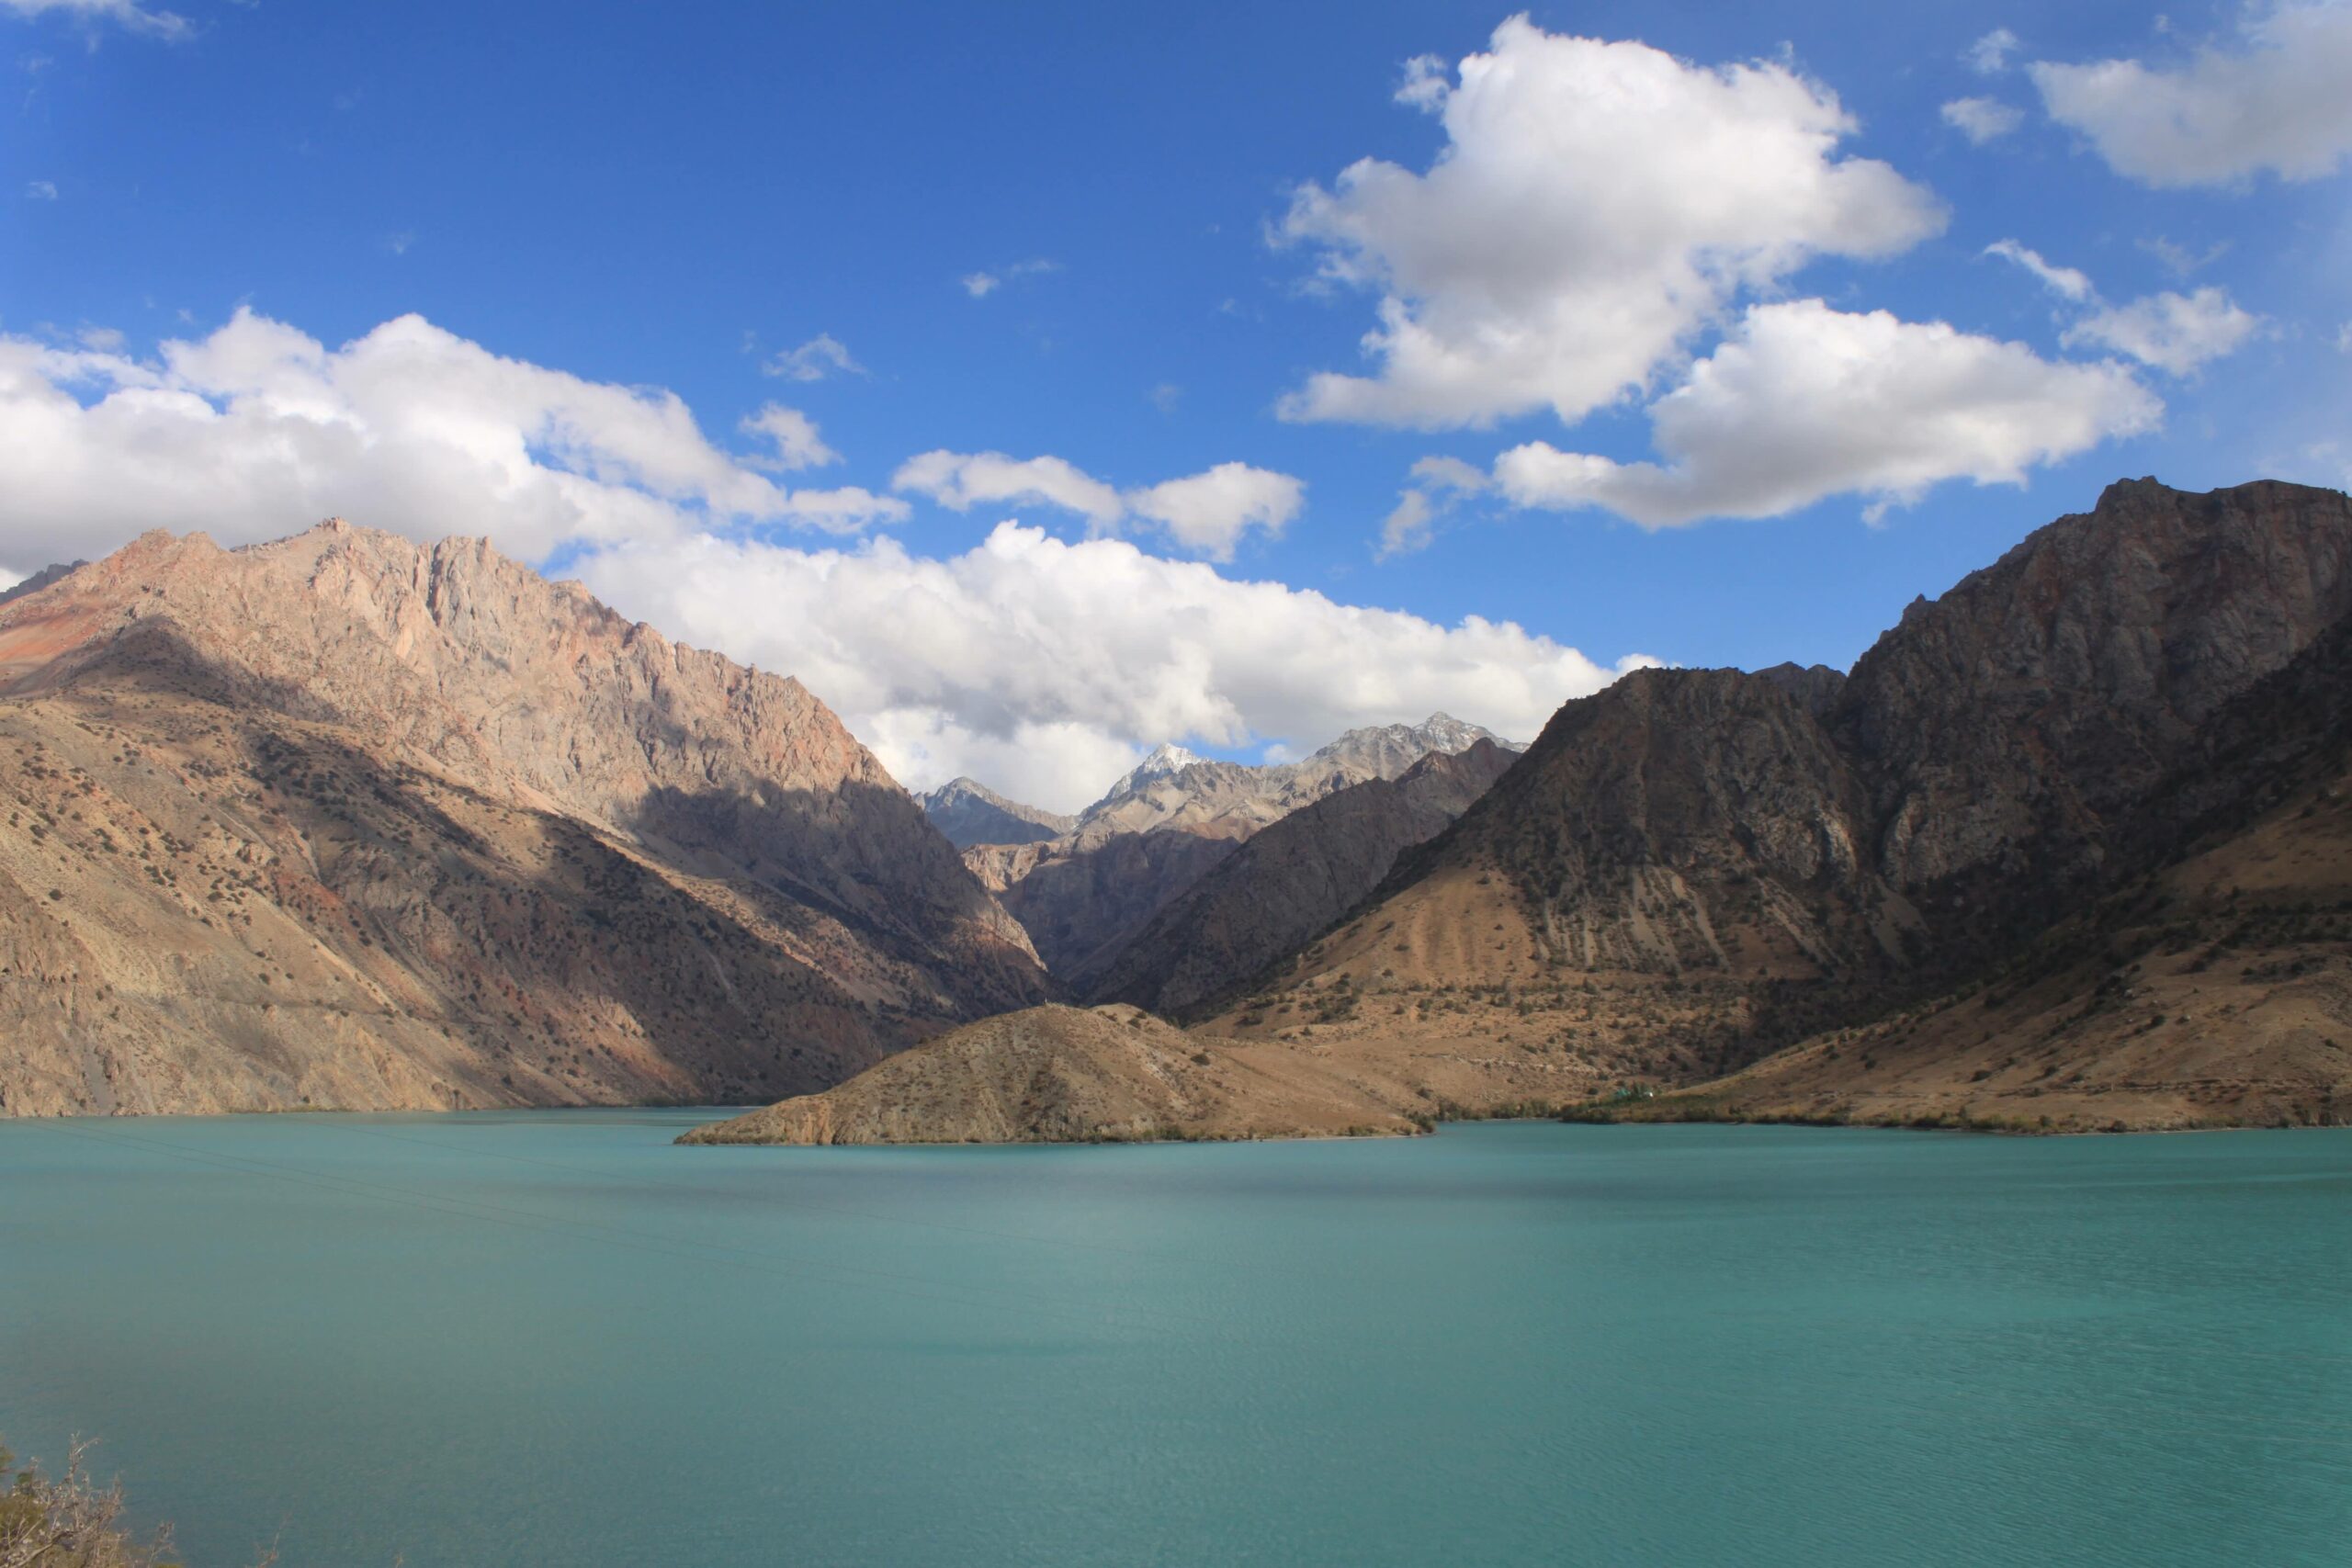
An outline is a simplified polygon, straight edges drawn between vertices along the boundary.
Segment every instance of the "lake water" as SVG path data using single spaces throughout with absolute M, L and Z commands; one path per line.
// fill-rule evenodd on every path
M 633 1111 L 0 1123 L 0 1431 L 17 1449 L 56 1454 L 70 1429 L 100 1435 L 142 1518 L 171 1517 L 196 1563 L 233 1565 L 276 1537 L 288 1564 L 1429 1564 L 2343 1563 L 2352 1557 L 2352 1132 L 2048 1140 L 1784 1128 L 1459 1126 L 1425 1140 L 1247 1145 L 942 1150 L 673 1149 L 692 1112 Z

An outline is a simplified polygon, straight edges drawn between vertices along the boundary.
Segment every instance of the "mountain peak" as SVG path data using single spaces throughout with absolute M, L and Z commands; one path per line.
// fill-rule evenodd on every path
M 924 812 L 959 851 L 979 845 L 1015 845 L 1049 840 L 1071 829 L 1076 819 L 1011 799 L 967 776 L 962 775 L 916 798 Z
M 1138 793 L 1154 784 L 1179 774 L 1185 769 L 1202 762 L 1204 759 L 1179 745 L 1164 742 L 1158 746 L 1136 766 L 1113 784 L 1098 806 Z

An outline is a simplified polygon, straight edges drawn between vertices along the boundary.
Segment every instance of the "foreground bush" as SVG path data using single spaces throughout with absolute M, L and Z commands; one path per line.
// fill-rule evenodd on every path
M 0 1498 L 0 1568 L 167 1568 L 174 1563 L 167 1529 L 145 1544 L 134 1540 L 118 1526 L 125 1501 L 119 1479 L 101 1489 L 89 1475 L 85 1461 L 90 1444 L 78 1441 L 70 1448 L 64 1475 L 51 1480 L 32 1465 L 15 1472 L 11 1486 Z M 0 1445 L 0 1478 L 15 1469 L 15 1456 Z

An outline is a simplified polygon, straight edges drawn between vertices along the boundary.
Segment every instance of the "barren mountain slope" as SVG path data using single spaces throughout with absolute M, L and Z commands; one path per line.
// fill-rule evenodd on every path
M 1042 960 L 1069 991 L 1088 995 L 1141 928 L 1250 836 L 1339 790 L 1371 779 L 1398 777 L 1427 755 L 1456 753 L 1480 742 L 1517 750 L 1476 727 L 1438 713 L 1421 723 L 1352 729 L 1299 762 L 1255 766 L 1198 759 L 1176 747 L 1161 747 L 1080 816 L 1072 831 L 1050 841 L 967 849 L 965 862 L 1025 927 Z
M 1327 795 L 1257 833 L 1155 916 L 1124 944 L 1089 994 L 1097 1001 L 1125 1001 L 1173 1017 L 1255 976 L 1268 965 L 1325 930 L 1374 889 L 1406 849 L 1430 839 L 1455 819 L 1516 761 L 1516 755 L 1483 739 L 1463 753 L 1427 755 L 1397 779 L 1373 778 Z
M 1601 1083 L 1631 1076 L 1685 1083 L 1833 1025 L 1849 1025 L 1957 983 L 2147 864 L 2145 812 L 2212 750 L 2233 705 L 2342 619 L 2352 597 L 2352 506 L 2341 493 L 2266 482 L 2195 497 L 2141 480 L 2112 486 L 2095 513 L 2053 523 L 1934 604 L 1917 604 L 1841 685 L 1812 672 L 1642 671 L 1563 709 L 1523 762 L 1447 833 L 1406 857 L 1360 919 L 1307 948 L 1270 985 L 1212 1026 L 1326 1042 L 1335 1050 L 1469 1052 L 1500 1040 Z M 2244 771 L 2208 779 L 2208 795 L 2249 787 Z
M 1418 1132 L 1423 1127 L 1379 1093 L 1338 1077 L 1307 1055 L 1279 1046 L 1250 1046 L 1190 1036 L 1135 1008 L 1109 1006 L 1090 1010 L 1047 1006 L 988 1020 L 889 1059 L 828 1092 L 792 1100 L 687 1134 L 680 1142 L 697 1144 L 829 1144 L 1083 1142 L 1170 1138 L 1227 1139 Z
M 0 1017 L 16 1049 L 0 1059 L 0 1093 L 11 1111 L 322 1104 L 402 1106 L 741 1095 L 823 1083 L 960 1020 L 1035 999 L 1044 984 L 1022 935 L 875 761 L 798 684 L 674 645 L 469 540 L 426 547 L 333 524 L 277 544 L 223 553 L 204 538 L 154 535 L 0 611 L 0 795 L 19 826 L 0 850 Z
M 1917 930 L 1917 915 L 1861 863 L 1861 789 L 1821 728 L 1778 682 L 1735 671 L 1636 671 L 1599 694 L 1566 705 L 1521 761 L 1441 836 L 1404 854 L 1371 902 L 1208 1027 L 1252 1036 L 1310 1039 L 1343 1052 L 1408 1046 L 1433 1060 L 1502 1057 L 1512 1070 L 1496 1075 L 1494 1097 L 1515 1103 L 1528 1096 L 1527 1071 L 1539 1066 L 1562 1096 L 1628 1073 L 1683 1079 L 1747 1059 L 1758 1037 L 1797 1027 L 1778 1015 L 1783 988 L 1843 993 L 1899 965 Z
M 2346 620 L 2292 664 L 2235 700 L 2206 727 L 2199 756 L 2109 835 L 2117 863 L 2154 867 L 2084 908 L 2026 949 L 1949 993 L 1881 1019 L 1817 1037 L 1721 1081 L 1625 1109 L 1643 1117 L 1737 1115 L 1891 1122 L 1933 1119 L 2041 1130 L 2341 1122 L 2352 1116 L 2352 620 Z
M 1077 819 L 1011 800 L 967 777 L 961 777 L 916 798 L 929 818 L 959 852 L 978 845 L 1015 845 L 1050 840 L 1071 831 Z

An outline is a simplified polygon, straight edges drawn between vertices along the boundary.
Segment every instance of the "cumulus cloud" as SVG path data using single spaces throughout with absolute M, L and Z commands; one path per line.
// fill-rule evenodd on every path
M 114 22 L 131 31 L 172 40 L 181 39 L 193 35 L 194 26 L 187 18 L 172 12 L 154 8 L 138 0 L 0 0 L 0 10 L 28 18 L 51 14 L 90 21 Z
M 1004 503 L 1046 503 L 1077 513 L 1100 528 L 1114 525 L 1126 510 L 1118 491 L 1056 456 L 1017 459 L 997 452 L 967 454 L 935 449 L 908 459 L 892 478 L 891 489 L 924 495 L 939 504 L 962 513 L 978 505 Z
M 1676 389 L 1650 405 L 1654 446 L 1666 461 L 1623 463 L 1532 442 L 1502 454 L 1495 471 L 1499 488 L 1517 504 L 1555 508 L 1603 507 L 1652 529 L 1686 524 L 1706 516 L 1778 516 L 1837 493 L 1867 496 L 1872 516 L 1951 479 L 2023 484 L 2029 468 L 2072 456 L 2111 437 L 2139 434 L 2157 425 L 2163 405 L 2120 365 L 2051 363 L 2022 344 L 1963 333 L 1944 323 L 1909 323 L 1883 311 L 1845 314 L 1816 299 L 1751 306 L 1737 329 Z
M 805 412 L 771 402 L 740 423 L 743 432 L 765 437 L 775 446 L 774 457 L 750 459 L 759 466 L 786 470 L 829 465 L 840 461 L 839 454 L 822 441 L 815 423 Z
M 674 547 L 624 546 L 598 552 L 574 568 L 601 597 L 685 640 L 797 676 L 845 716 L 904 784 L 920 789 L 967 773 L 1016 796 L 1064 810 L 1082 806 L 1162 739 L 1230 747 L 1270 739 L 1308 750 L 1352 726 L 1419 719 L 1439 708 L 1513 736 L 1532 738 L 1561 701 L 1596 690 L 1639 659 L 1609 667 L 1516 625 L 1471 617 L 1449 627 L 1401 612 L 1350 605 L 1275 582 L 1235 581 L 1204 564 L 1151 557 L 1123 539 L 1057 540 L 1041 529 L 1006 523 L 968 552 L 944 560 L 916 558 L 893 538 L 820 550 L 706 536 Z
M 1944 122 L 1962 132 L 1973 145 L 1982 146 L 2012 133 L 2022 124 L 2023 112 L 2016 107 L 1987 96 L 1968 96 L 1944 103 L 1939 112 Z
M 1434 428 L 1479 424 L 1547 405 L 1567 422 L 1640 389 L 1742 289 L 1770 289 L 1815 254 L 1883 258 L 1941 230 L 1944 213 L 1931 196 L 1881 162 L 1836 154 L 1856 125 L 1827 89 L 1776 62 L 1696 66 L 1643 44 L 1555 36 L 1518 17 L 1495 30 L 1489 51 L 1463 60 L 1453 85 L 1430 62 L 1409 65 L 1400 97 L 1440 117 L 1447 143 L 1424 174 L 1367 157 L 1346 168 L 1330 189 L 1311 182 L 1297 192 L 1274 237 L 1315 248 L 1323 282 L 1378 293 L 1377 325 L 1363 340 L 1377 374 L 1317 373 L 1278 405 L 1283 417 Z
M 2332 174 L 2352 151 L 2352 5 L 2344 0 L 2306 0 L 2249 11 L 2233 48 L 2202 48 L 2183 64 L 2155 67 L 2133 59 L 2112 59 L 2084 64 L 2033 62 L 2029 72 L 2052 118 L 2080 131 L 2116 172 L 2155 187 L 2225 184 L 2267 171 L 2286 180 L 2311 180 Z
M 1400 493 L 1397 504 L 1385 519 L 1374 558 L 1384 560 L 1425 547 L 1438 525 L 1464 499 L 1483 493 L 1490 487 L 1487 476 L 1474 466 L 1455 457 L 1437 456 L 1417 460 L 1410 471 L 1410 482 Z
M 788 491 L 758 469 L 813 461 L 816 431 L 766 411 L 749 423 L 772 449 L 754 461 L 715 446 L 674 393 L 595 382 L 495 354 L 413 314 L 398 318 L 336 349 L 247 309 L 206 337 L 163 343 L 155 358 L 132 357 L 104 335 L 68 349 L 24 336 L 0 335 L 0 558 L 20 563 L 101 553 L 153 526 L 208 530 L 226 544 L 282 536 L 334 513 L 427 539 L 459 532 L 488 535 L 514 555 L 537 559 L 561 543 L 671 537 L 700 526 L 763 524 L 844 531 L 906 514 L 904 502 L 853 491 Z
M 2115 350 L 2177 376 L 2188 376 L 2208 362 L 2233 352 L 2257 330 L 2261 319 L 2239 307 L 2218 287 L 2206 287 L 2187 295 L 2167 291 L 2138 299 L 2127 305 L 2105 308 L 2067 328 L 2061 340 L 2070 346 L 2085 344 Z
M 992 504 L 1047 504 L 1083 517 L 1095 533 L 1111 532 L 1132 517 L 1155 526 L 1189 551 L 1225 561 L 1252 527 L 1278 536 L 1304 505 L 1305 483 L 1294 477 L 1237 462 L 1226 462 L 1197 475 L 1123 491 L 1056 456 L 1018 459 L 998 452 L 969 454 L 936 449 L 908 459 L 892 478 L 892 489 L 925 496 L 957 512 Z
M 1997 28 L 1975 39 L 1962 57 L 1972 69 L 1980 74 L 1998 74 L 2007 68 L 2010 58 L 2022 45 L 2017 34 L 2006 28 Z
M 2067 347 L 2087 345 L 2117 351 L 2176 376 L 2188 376 L 2209 361 L 2233 352 L 2249 339 L 2260 325 L 2262 319 L 2242 309 L 2219 287 L 2206 287 L 2188 295 L 2167 291 L 2113 307 L 2102 300 L 2088 276 L 2077 269 L 2056 265 L 2012 239 L 1988 245 L 1984 254 L 2010 260 L 2027 271 L 2064 301 L 2088 310 L 2065 326 L 2060 340 Z
M 763 374 L 801 382 L 820 381 L 835 372 L 866 377 L 870 372 L 854 358 L 843 344 L 828 333 L 821 333 L 790 350 L 778 352 L 761 367 Z
M 1291 476 L 1229 460 L 1192 477 L 1170 480 L 1127 493 L 1126 502 L 1133 513 L 1159 524 L 1181 547 L 1216 560 L 1229 562 L 1239 539 L 1252 526 L 1278 536 L 1304 504 L 1305 483 Z
M 36 179 L 28 182 L 25 194 L 28 199 L 53 201 L 58 199 L 58 188 L 52 181 Z

